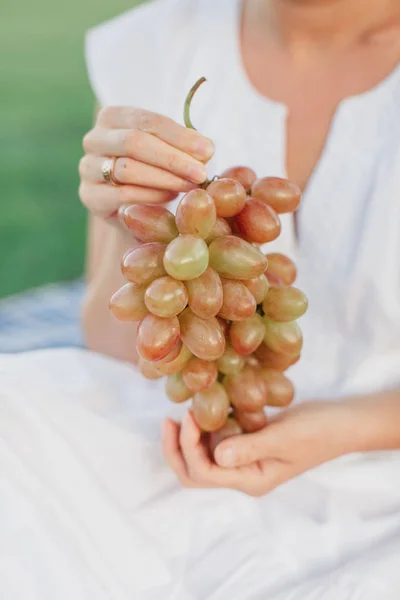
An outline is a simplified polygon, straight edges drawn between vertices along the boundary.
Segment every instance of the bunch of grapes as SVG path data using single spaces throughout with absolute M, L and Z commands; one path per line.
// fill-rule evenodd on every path
M 301 291 L 292 285 L 296 278 L 296 268 L 290 259 L 279 253 L 264 254 L 258 246 L 276 239 L 281 233 L 279 214 L 297 210 L 301 196 L 299 188 L 287 180 L 270 177 L 259 179 L 249 167 L 235 167 L 226 171 L 218 178 L 183 196 L 174 215 L 164 207 L 153 205 L 133 205 L 122 208 L 121 217 L 140 245 L 126 253 L 122 261 L 122 271 L 127 283 L 113 295 L 109 307 L 116 318 L 123 321 L 139 321 L 136 341 L 140 370 L 146 378 L 155 379 L 167 376 L 166 393 L 173 402 L 182 403 L 191 399 L 194 418 L 203 432 L 213 432 L 213 445 L 230 435 L 256 431 L 266 425 L 265 406 L 283 407 L 289 405 L 294 395 L 293 385 L 283 372 L 299 360 L 303 338 L 297 320 L 307 309 L 307 299 Z

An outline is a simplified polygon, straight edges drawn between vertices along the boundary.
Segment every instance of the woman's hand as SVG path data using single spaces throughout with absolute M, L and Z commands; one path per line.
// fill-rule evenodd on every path
M 99 113 L 95 127 L 84 137 L 83 146 L 86 154 L 80 161 L 79 170 L 81 178 L 80 195 L 82 202 L 94 215 L 107 219 L 114 217 L 121 205 L 137 203 L 159 203 L 171 201 L 178 193 L 187 191 L 206 181 L 207 175 L 204 163 L 211 158 L 214 150 L 212 142 L 195 131 L 180 125 L 169 118 L 140 109 L 117 107 L 103 108 Z M 106 157 L 118 157 L 115 164 L 114 177 L 121 186 L 113 186 L 104 182 L 102 174 L 102 166 Z
M 359 443 L 355 429 L 359 424 L 357 420 L 358 411 L 345 402 L 311 402 L 287 410 L 271 421 L 267 427 L 257 433 L 237 436 L 224 441 L 217 446 L 215 453 L 215 463 L 211 458 L 200 431 L 190 412 L 185 416 L 181 426 L 171 421 L 164 422 L 163 439 L 163 447 L 165 458 L 185 487 L 224 487 L 236 489 L 252 496 L 262 496 L 286 481 L 318 465 L 350 452 L 356 451 Z

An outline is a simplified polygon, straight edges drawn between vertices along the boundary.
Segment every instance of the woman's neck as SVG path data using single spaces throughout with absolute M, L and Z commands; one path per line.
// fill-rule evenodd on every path
M 381 30 L 385 30 L 400 17 L 400 8 L 398 0 L 254 0 L 254 8 L 258 13 L 259 25 L 271 34 L 275 41 L 293 49 L 300 46 L 304 49 L 317 46 L 324 49 L 343 46 L 350 44 L 357 40 L 366 39 L 372 36 L 378 35 Z

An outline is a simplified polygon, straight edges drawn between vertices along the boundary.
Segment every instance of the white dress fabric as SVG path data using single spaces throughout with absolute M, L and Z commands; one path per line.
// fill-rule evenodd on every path
M 170 405 L 163 391 L 164 382 L 147 382 L 133 367 L 79 350 L 59 350 L 0 357 L 0 598 L 6 600 L 377 600 L 400 599 L 400 452 L 348 456 L 312 470 L 258 500 L 227 490 L 183 490 L 165 465 L 160 450 L 159 429 L 163 416 L 178 416 L 183 408 Z M 305 342 L 302 359 L 289 373 L 297 388 L 297 402 L 309 398 L 338 398 L 351 394 L 400 387 L 400 67 L 373 90 L 340 103 L 328 141 L 305 194 L 299 220 L 300 240 L 296 242 L 291 216 L 283 218 L 283 236 L 268 247 L 293 256 L 299 268 L 298 286 L 310 297 L 310 311 L 301 321 Z M 235 163 L 251 165 L 260 175 L 285 175 L 285 107 L 260 96 L 249 83 L 242 67 L 238 43 L 239 0 L 158 0 L 98 27 L 88 33 L 86 50 L 89 74 L 95 94 L 102 105 L 130 105 L 154 110 L 181 121 L 182 103 L 189 87 L 202 75 L 208 79 L 193 103 L 193 119 L 198 129 L 216 141 L 216 154 L 210 166 L 210 176 Z

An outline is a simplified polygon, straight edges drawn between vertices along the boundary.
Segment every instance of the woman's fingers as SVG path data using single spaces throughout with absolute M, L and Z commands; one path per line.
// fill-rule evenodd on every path
M 203 183 L 207 177 L 207 173 L 205 165 L 187 154 L 152 135 L 139 130 L 109 130 L 96 128 L 85 137 L 84 148 L 86 153 L 101 156 L 127 157 L 167 171 L 179 177 L 197 184 Z
M 106 107 L 100 111 L 97 122 L 99 127 L 109 129 L 117 129 L 134 130 L 150 134 L 155 137 L 201 161 L 209 160 L 214 152 L 213 142 L 196 131 L 185 127 L 177 123 L 168 117 L 140 109 L 129 107 Z
M 157 204 L 169 202 L 175 198 L 177 194 L 173 192 L 145 187 L 130 185 L 113 186 L 109 184 L 105 185 L 101 184 L 93 184 L 85 181 L 80 184 L 79 193 L 83 205 L 97 216 L 104 218 L 108 218 L 115 215 L 122 204 L 133 204 L 137 203 L 150 204 Z
M 196 184 L 187 181 L 173 174 L 153 166 L 128 158 L 117 158 L 115 162 L 114 171 L 114 178 L 120 184 L 126 184 L 178 192 L 186 192 L 196 187 Z M 106 158 L 90 155 L 86 155 L 80 160 L 79 170 L 81 178 L 89 182 L 96 183 L 104 183 L 102 171 L 102 167 Z

